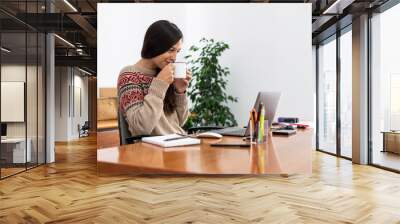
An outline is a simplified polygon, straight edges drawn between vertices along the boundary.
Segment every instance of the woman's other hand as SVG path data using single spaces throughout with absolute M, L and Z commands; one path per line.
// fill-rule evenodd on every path
M 192 74 L 190 70 L 187 70 L 186 74 L 186 78 L 184 79 L 175 79 L 174 81 L 175 91 L 179 94 L 183 94 L 186 90 L 188 86 L 190 81 L 192 78 Z
M 174 81 L 174 72 L 175 68 L 174 64 L 170 63 L 171 64 L 166 65 L 159 73 L 156 78 L 162 80 L 170 84 Z

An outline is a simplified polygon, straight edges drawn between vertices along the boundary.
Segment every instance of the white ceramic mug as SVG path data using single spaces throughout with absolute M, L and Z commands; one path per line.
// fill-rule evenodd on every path
M 173 63 L 175 67 L 174 79 L 175 78 L 182 79 L 186 78 L 186 76 L 187 66 L 185 62 L 177 62 Z

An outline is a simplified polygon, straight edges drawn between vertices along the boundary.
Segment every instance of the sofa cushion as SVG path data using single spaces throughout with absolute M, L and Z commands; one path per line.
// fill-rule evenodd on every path
M 111 97 L 109 98 L 98 98 L 97 107 L 97 119 L 98 121 L 107 120 L 117 120 L 118 118 L 118 105 L 117 98 L 115 97 Z

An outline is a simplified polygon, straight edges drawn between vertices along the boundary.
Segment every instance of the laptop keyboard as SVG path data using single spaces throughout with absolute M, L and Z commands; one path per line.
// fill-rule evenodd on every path
M 244 135 L 246 130 L 245 128 L 240 128 L 237 127 L 233 128 L 226 128 L 213 131 L 220 134 L 226 134 L 237 135 L 241 136 L 239 135 Z

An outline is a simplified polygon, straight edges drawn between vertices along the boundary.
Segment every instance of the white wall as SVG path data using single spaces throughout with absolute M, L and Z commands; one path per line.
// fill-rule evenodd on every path
M 80 74 L 78 70 L 75 70 L 74 81 L 75 91 L 73 96 L 75 101 L 74 102 L 75 105 L 73 109 L 76 112 L 71 114 L 73 115 L 71 122 L 71 128 L 72 126 L 71 134 L 73 138 L 77 138 L 79 137 L 79 133 L 77 128 L 78 124 L 81 126 L 83 125 L 85 121 L 88 121 L 88 78 L 86 77 L 81 76 L 82 72 Z M 80 93 L 78 93 L 78 90 L 80 90 Z M 82 95 L 80 96 L 80 98 L 78 94 Z M 82 110 L 80 114 L 80 109 Z
M 98 21 L 97 34 L 98 55 L 97 59 L 98 77 L 98 88 L 107 87 L 116 87 L 118 75 L 121 69 L 127 65 L 133 64 L 141 58 L 140 54 L 145 32 L 150 25 L 157 20 L 166 19 L 175 23 L 182 31 L 186 40 L 186 26 L 185 22 L 186 4 L 155 4 L 147 3 L 143 4 L 139 3 L 134 4 L 114 3 L 109 4 L 105 3 L 98 3 Z
M 69 93 L 68 92 L 69 79 L 68 72 L 68 67 L 56 67 L 55 72 L 56 76 L 55 77 L 55 141 L 66 141 L 68 138 L 68 129 L 67 121 L 68 113 L 68 95 L 64 95 Z
M 119 71 L 123 66 L 135 63 L 140 57 L 140 51 L 146 29 L 153 22 L 159 19 L 166 19 L 178 25 L 184 34 L 184 48 L 180 56 L 184 56 L 187 49 L 202 37 L 212 38 L 226 42 L 230 45 L 230 49 L 225 52 L 221 58 L 221 65 L 229 67 L 231 74 L 227 89 L 228 93 L 239 98 L 239 102 L 230 105 L 231 109 L 240 125 L 244 125 L 248 117 L 248 111 L 253 104 L 258 91 L 282 91 L 282 96 L 278 110 L 278 116 L 296 116 L 311 122 L 314 118 L 313 100 L 315 88 L 312 67 L 311 27 L 311 4 L 163 4 L 147 4 L 98 4 L 98 87 L 115 87 Z
M 81 72 L 79 70 L 69 67 L 56 67 L 55 94 L 55 141 L 67 141 L 79 138 L 78 128 L 78 124 L 83 125 L 88 119 L 88 86 L 87 77 L 83 77 Z M 81 98 L 82 114 L 79 113 L 79 108 L 75 105 L 79 105 L 77 94 L 79 89 L 81 89 Z

